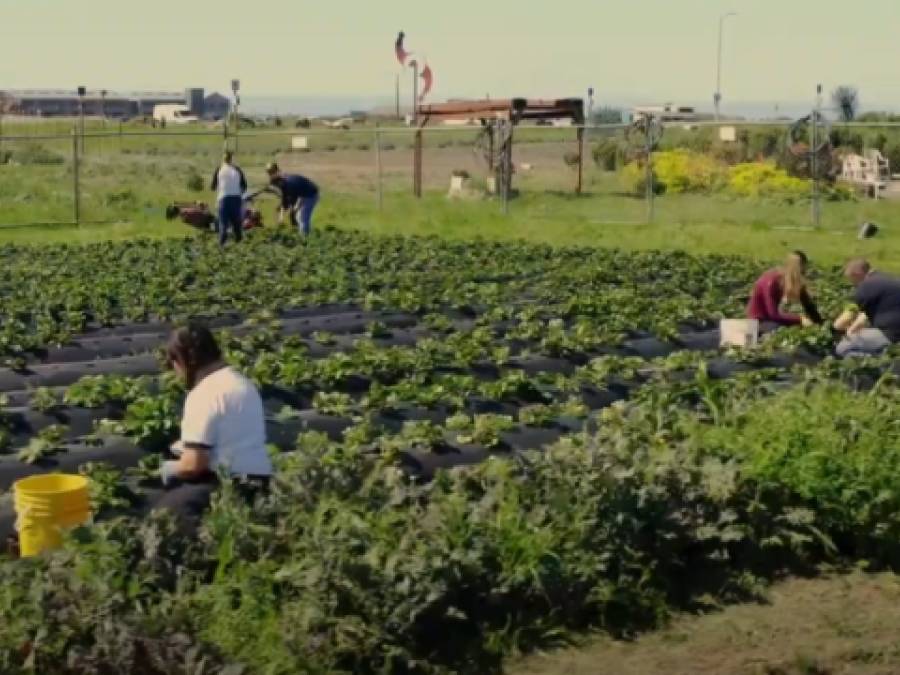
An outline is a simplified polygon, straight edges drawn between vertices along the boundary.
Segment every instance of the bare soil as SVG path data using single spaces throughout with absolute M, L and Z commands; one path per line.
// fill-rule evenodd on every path
M 279 161 L 287 171 L 298 170 L 314 177 L 324 185 L 340 186 L 340 192 L 359 191 L 374 191 L 376 184 L 376 157 L 374 149 L 336 149 L 330 152 L 318 150 L 306 153 L 285 153 L 279 156 Z M 515 181 L 525 186 L 538 186 L 547 190 L 574 190 L 577 176 L 576 170 L 565 163 L 564 156 L 578 150 L 574 141 L 570 143 L 553 142 L 523 143 L 515 145 L 513 154 Z M 475 181 L 483 182 L 488 173 L 485 160 L 471 146 L 456 145 L 448 147 L 425 147 L 423 154 L 423 185 L 426 190 L 449 189 L 451 173 L 455 170 L 466 170 Z M 397 142 L 394 148 L 381 152 L 383 184 L 386 190 L 408 184 L 412 189 L 413 171 L 413 153 L 406 138 Z M 585 178 L 597 171 L 590 156 L 586 152 L 584 166 Z

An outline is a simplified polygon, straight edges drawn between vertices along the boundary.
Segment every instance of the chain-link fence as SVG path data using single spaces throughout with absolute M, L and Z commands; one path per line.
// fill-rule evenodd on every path
M 790 228 L 880 220 L 899 191 L 891 170 L 900 170 L 900 127 L 892 125 L 829 125 L 745 124 L 669 124 L 653 138 L 631 125 L 586 126 L 581 143 L 578 127 L 516 126 L 512 135 L 510 212 L 525 208 L 553 220 L 554 210 L 571 200 L 588 223 L 732 223 Z M 0 142 L 0 225 L 9 226 L 49 223 L 155 222 L 162 218 L 167 203 L 214 200 L 208 186 L 224 147 L 232 148 L 253 187 L 265 186 L 265 163 L 276 160 L 286 172 L 300 172 L 314 179 L 330 198 L 339 197 L 361 209 L 389 209 L 408 200 L 416 187 L 415 128 L 361 124 L 343 128 L 229 128 L 224 125 L 151 129 L 94 120 L 82 129 L 76 122 L 67 132 L 43 133 L 39 122 L 24 128 L 6 124 Z M 422 194 L 484 202 L 484 208 L 504 208 L 498 184 L 498 148 L 482 126 L 436 126 L 423 129 L 419 178 Z

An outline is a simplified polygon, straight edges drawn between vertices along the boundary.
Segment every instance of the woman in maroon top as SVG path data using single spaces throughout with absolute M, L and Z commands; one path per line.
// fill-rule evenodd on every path
M 806 272 L 808 261 L 807 255 L 800 251 L 794 251 L 787 257 L 784 266 L 767 271 L 755 282 L 747 309 L 748 318 L 757 319 L 762 323 L 776 324 L 775 326 L 809 325 L 822 323 L 822 318 L 809 294 Z M 801 303 L 805 316 L 783 312 L 781 308 L 782 302 Z

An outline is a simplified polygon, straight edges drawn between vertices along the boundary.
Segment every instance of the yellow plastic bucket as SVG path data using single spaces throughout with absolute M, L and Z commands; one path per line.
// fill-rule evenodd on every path
M 62 531 L 88 522 L 91 516 L 88 479 L 84 476 L 63 474 L 43 474 L 21 479 L 14 484 L 14 504 L 17 515 L 20 555 L 26 557 L 37 555 L 43 551 L 60 547 L 62 539 Z

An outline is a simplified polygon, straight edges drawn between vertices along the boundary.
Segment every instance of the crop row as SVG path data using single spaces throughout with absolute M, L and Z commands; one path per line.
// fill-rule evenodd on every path
M 746 597 L 772 576 L 830 560 L 867 558 L 891 564 L 900 558 L 896 357 L 843 363 L 827 357 L 830 336 L 815 330 L 780 330 L 755 351 L 719 350 L 715 320 L 740 313 L 757 264 L 735 258 L 551 248 L 525 244 L 370 237 L 359 233 L 324 232 L 303 243 L 291 234 L 268 231 L 224 252 L 199 240 L 0 250 L 0 350 L 12 368 L 1 370 L 0 490 L 20 475 L 57 468 L 91 475 L 97 523 L 73 534 L 64 551 L 32 561 L 0 561 L 0 671 L 185 673 L 408 672 L 497 672 L 505 654 L 551 644 L 567 630 L 597 627 L 622 636 L 658 624 L 671 609 Z M 270 495 L 249 506 L 224 486 L 197 531 L 185 534 L 167 513 L 148 510 L 164 496 L 155 477 L 161 451 L 176 435 L 184 389 L 161 369 L 157 351 L 172 323 L 196 315 L 217 326 L 228 361 L 254 379 L 263 393 L 277 476 Z M 816 291 L 827 311 L 841 304 L 835 269 L 817 276 Z M 0 532 L 13 523 L 9 503 L 0 505 Z

